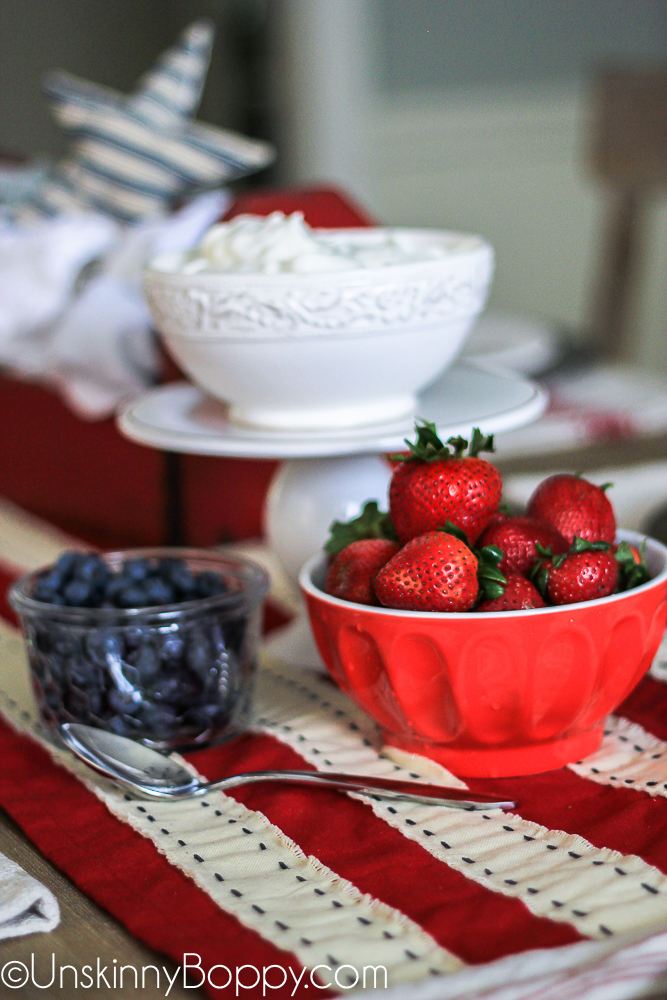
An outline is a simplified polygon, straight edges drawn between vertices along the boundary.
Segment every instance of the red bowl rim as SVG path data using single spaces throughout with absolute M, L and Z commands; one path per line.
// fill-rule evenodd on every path
M 545 608 L 498 612 L 422 612 L 364 605 L 340 599 L 326 593 L 314 582 L 313 577 L 323 572 L 326 564 L 326 556 L 319 552 L 305 563 L 300 573 L 299 583 L 303 593 L 335 607 L 374 615 L 432 620 L 478 620 L 501 619 L 550 614 L 572 613 L 621 601 L 667 583 L 667 547 L 657 540 L 634 531 L 618 530 L 616 542 L 624 541 L 637 546 L 645 541 L 648 562 L 662 564 L 656 575 L 646 583 L 632 590 L 589 601 Z

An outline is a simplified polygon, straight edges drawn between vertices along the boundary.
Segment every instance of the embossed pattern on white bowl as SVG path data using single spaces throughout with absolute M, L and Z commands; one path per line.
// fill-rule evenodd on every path
M 228 273 L 186 275 L 178 273 L 181 255 L 159 257 L 145 273 L 145 291 L 155 322 L 175 360 L 194 380 L 214 396 L 230 404 L 230 418 L 237 423 L 275 429 L 314 429 L 369 425 L 408 416 L 414 411 L 416 394 L 452 364 L 486 299 L 493 271 L 493 250 L 479 237 L 433 232 L 452 247 L 449 255 L 417 263 L 316 274 L 260 274 Z M 357 240 L 367 231 L 355 230 Z

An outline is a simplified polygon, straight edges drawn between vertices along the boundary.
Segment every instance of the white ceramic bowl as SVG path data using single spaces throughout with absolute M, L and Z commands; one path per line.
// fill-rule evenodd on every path
M 418 238 L 442 240 L 448 255 L 422 262 L 315 274 L 178 273 L 183 254 L 165 255 L 154 260 L 145 275 L 145 291 L 156 325 L 175 360 L 202 388 L 230 405 L 229 418 L 237 423 L 277 430 L 318 430 L 380 423 L 409 416 L 415 411 L 416 394 L 453 363 L 473 322 L 485 304 L 493 270 L 493 249 L 479 237 L 458 233 L 410 230 Z M 355 241 L 378 241 L 378 229 L 337 230 L 335 238 L 345 242 L 353 231 Z

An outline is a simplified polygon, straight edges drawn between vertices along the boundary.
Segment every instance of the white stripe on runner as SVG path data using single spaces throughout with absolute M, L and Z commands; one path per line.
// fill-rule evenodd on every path
M 38 731 L 31 709 L 13 699 L 3 700 L 2 713 L 13 726 L 37 741 L 57 763 L 73 773 L 105 804 L 111 813 L 148 838 L 171 863 L 191 877 L 221 908 L 283 950 L 293 952 L 304 966 L 331 965 L 386 966 L 389 983 L 414 982 L 435 973 L 442 974 L 461 968 L 464 964 L 403 913 L 360 891 L 312 856 L 307 857 L 292 840 L 258 811 L 249 810 L 231 797 L 215 791 L 205 798 L 165 803 L 146 801 L 122 793 L 117 787 L 76 760 L 70 752 L 52 746 Z M 15 675 L 26 670 L 24 646 L 17 631 L 4 623 L 0 625 L 0 662 L 3 675 Z
M 84 543 L 49 525 L 44 521 L 25 512 L 20 508 L 4 498 L 0 498 L 0 562 L 12 570 L 23 572 L 51 563 L 67 548 L 87 548 Z
M 652 735 L 641 726 L 621 717 L 610 716 L 607 720 L 602 744 L 596 752 L 580 762 L 569 764 L 570 769 L 579 775 L 600 784 L 616 787 L 624 787 L 647 792 L 651 795 L 667 797 L 667 744 Z

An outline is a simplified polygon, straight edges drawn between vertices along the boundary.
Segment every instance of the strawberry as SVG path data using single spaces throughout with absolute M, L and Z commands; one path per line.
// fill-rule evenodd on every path
M 398 543 L 383 539 L 369 539 L 352 542 L 336 555 L 328 570 L 325 581 L 325 592 L 335 597 L 361 604 L 378 606 L 379 602 L 372 587 L 378 571 L 399 551 Z
M 493 437 L 483 437 L 478 428 L 474 429 L 468 456 L 462 455 L 469 443 L 463 438 L 450 438 L 448 442 L 454 449 L 453 455 L 439 438 L 434 424 L 425 421 L 416 425 L 417 441 L 414 445 L 406 441 L 410 448 L 410 455 L 402 460 L 393 473 L 389 490 L 390 516 L 399 541 L 404 544 L 414 538 L 444 526 L 447 519 L 465 532 L 473 544 L 497 510 L 502 491 L 501 477 L 493 465 L 477 456 L 481 450 L 493 451 Z
M 492 521 L 477 541 L 480 546 L 493 545 L 501 549 L 504 554 L 497 568 L 503 573 L 508 574 L 516 573 L 526 574 L 538 557 L 536 543 L 545 548 L 550 545 L 553 553 L 565 553 L 568 548 L 568 543 L 559 532 L 547 524 L 528 517 L 511 517 L 499 522 L 494 514 Z
M 545 603 L 535 586 L 521 574 L 511 571 L 507 576 L 507 586 L 503 595 L 498 598 L 482 601 L 475 610 L 481 612 L 491 612 L 510 611 L 546 607 Z
M 502 509 L 506 505 L 501 505 L 499 509 L 493 514 L 488 523 L 486 530 L 491 527 L 509 520 L 513 515 L 506 509 Z
M 559 605 L 578 603 L 608 596 L 615 590 L 618 578 L 618 565 L 610 549 L 609 543 L 601 541 L 591 542 L 576 536 L 567 554 L 548 555 L 536 564 L 531 574 L 538 589 L 552 604 Z
M 418 611 L 463 612 L 469 610 L 477 599 L 479 588 L 477 576 L 478 560 L 468 546 L 458 538 L 441 531 L 433 531 L 421 535 L 411 540 L 385 564 L 375 579 L 375 592 L 382 605 L 393 608 Z
M 552 525 L 571 545 L 576 536 L 587 540 L 613 542 L 616 534 L 616 522 L 612 506 L 604 491 L 610 484 L 599 487 L 577 476 L 569 474 L 558 474 L 549 477 L 542 482 L 530 498 L 527 508 L 527 515 Z

